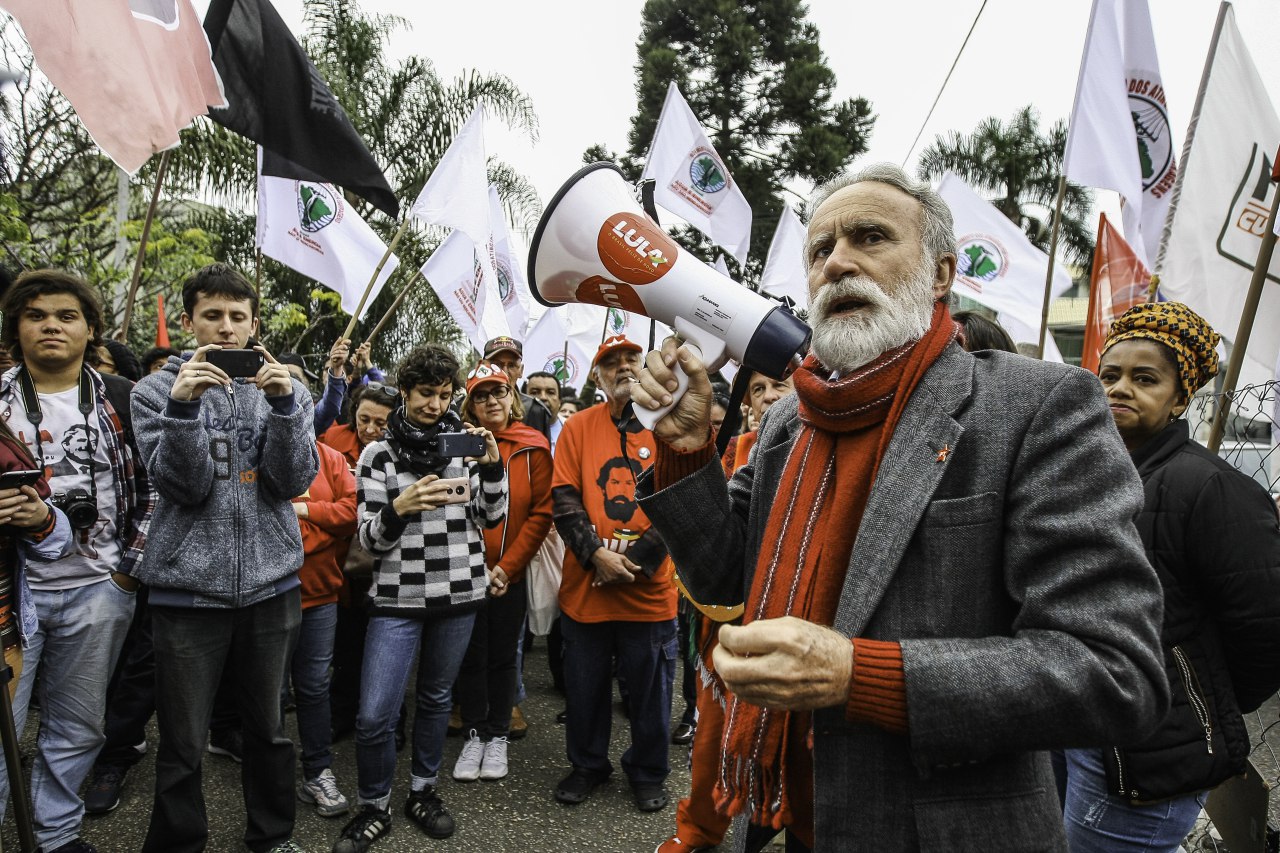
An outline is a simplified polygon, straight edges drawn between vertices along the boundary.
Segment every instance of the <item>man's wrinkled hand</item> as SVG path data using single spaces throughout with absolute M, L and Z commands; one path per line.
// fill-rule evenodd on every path
M 599 547 L 591 557 L 591 562 L 595 572 L 595 577 L 592 583 L 593 587 L 622 583 L 634 583 L 637 574 L 641 572 L 641 568 L 621 554 L 611 551 L 604 547 Z
M 677 365 L 689 378 L 687 389 L 672 409 L 653 426 L 655 436 L 677 450 L 693 450 L 705 445 L 710 433 L 710 416 L 714 393 L 705 367 L 696 349 L 687 345 L 678 345 L 676 338 L 669 338 L 663 342 L 662 349 L 648 353 L 645 359 L 645 365 L 631 389 L 631 399 L 635 407 L 653 410 L 672 404 L 672 395 L 677 389 Z
M 743 701 L 763 707 L 790 710 L 810 710 L 841 705 L 847 702 L 852 678 L 852 651 L 850 639 L 836 631 L 795 617 L 788 616 L 754 622 L 744 626 L 723 625 L 719 633 L 719 643 L 713 654 L 715 668 L 729 689 Z

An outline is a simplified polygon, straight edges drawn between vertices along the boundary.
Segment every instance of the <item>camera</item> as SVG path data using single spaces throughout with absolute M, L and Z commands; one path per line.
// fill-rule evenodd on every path
M 99 512 L 96 502 L 93 497 L 87 490 L 80 488 L 75 488 L 67 491 L 54 493 L 50 498 L 50 503 L 64 512 L 73 529 L 82 530 L 91 528 L 96 524 L 99 518 Z

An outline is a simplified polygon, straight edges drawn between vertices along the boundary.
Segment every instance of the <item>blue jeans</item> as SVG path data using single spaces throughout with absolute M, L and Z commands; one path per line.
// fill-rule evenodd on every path
M 267 851 L 291 838 L 295 816 L 295 752 L 283 725 L 280 689 L 301 622 L 300 590 L 296 588 L 265 601 L 236 609 L 151 606 L 156 672 L 156 698 L 159 739 L 156 761 L 156 790 L 143 853 L 196 853 L 205 849 L 209 833 L 200 775 L 216 697 L 225 667 L 230 672 L 227 687 L 235 692 L 244 740 L 241 780 L 247 820 L 244 842 L 252 852 Z
M 1067 783 L 1064 812 L 1065 828 L 1072 853 L 1176 853 L 1193 827 L 1207 797 L 1207 792 L 1182 796 L 1147 805 L 1134 805 L 1108 792 L 1105 769 L 1098 749 L 1065 750 Z
M 608 755 L 611 734 L 613 661 L 616 656 L 618 676 L 626 682 L 629 692 L 631 745 L 622 756 L 622 768 L 632 784 L 663 783 L 669 772 L 668 752 L 670 716 L 677 654 L 676 621 L 580 623 L 562 613 L 566 694 L 566 754 L 571 765 L 604 777 L 613 771 Z
M 23 667 L 13 707 L 17 731 L 21 734 L 36 678 L 40 673 L 40 716 L 37 752 L 32 767 L 30 790 L 37 842 L 44 850 L 52 850 L 78 837 L 85 807 L 78 793 L 105 739 L 104 722 L 108 686 L 134 613 L 136 593 L 126 592 L 109 579 L 86 586 L 60 591 L 32 591 L 39 628 L 24 652 Z M 3 760 L 0 756 L 0 818 L 3 814 L 9 787 Z
M 301 762 L 304 779 L 312 780 L 332 764 L 329 686 L 337 615 L 336 602 L 303 610 L 298 642 L 292 658 L 291 672 L 296 704 L 296 715 L 301 746 Z
M 373 615 L 369 621 L 362 671 L 360 707 L 356 724 L 358 803 L 372 803 L 385 810 L 389 802 L 396 762 L 394 732 L 415 656 L 419 658 L 413 737 L 412 775 L 418 784 L 436 785 L 452 702 L 452 686 L 458 674 L 471 634 L 476 612 L 470 611 L 461 614 L 408 618 Z

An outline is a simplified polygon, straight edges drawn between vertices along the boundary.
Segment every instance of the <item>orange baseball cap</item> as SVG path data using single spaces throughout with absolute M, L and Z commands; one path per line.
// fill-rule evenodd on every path
M 475 388 L 485 384 L 509 384 L 509 378 L 507 374 L 494 364 L 486 361 L 480 361 L 468 375 L 466 383 L 466 394 L 471 394 Z
M 591 366 L 594 368 L 605 354 L 615 351 L 628 351 L 640 353 L 645 352 L 642 346 L 620 335 L 610 337 L 603 341 L 593 359 Z

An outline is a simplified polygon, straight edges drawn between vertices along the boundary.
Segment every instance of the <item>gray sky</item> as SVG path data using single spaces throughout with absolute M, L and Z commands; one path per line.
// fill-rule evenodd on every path
M 504 159 L 531 179 L 545 202 L 580 163 L 583 149 L 599 141 L 617 152 L 625 149 L 629 120 L 634 111 L 635 53 L 642 0 L 519 2 L 426 3 L 421 0 L 361 0 L 366 12 L 398 14 L 413 25 L 392 40 L 393 57 L 417 54 L 431 59 L 443 77 L 471 68 L 508 75 L 531 97 L 541 122 L 540 140 L 534 145 L 491 120 L 487 136 L 489 153 Z M 821 46 L 837 78 L 837 97 L 868 97 L 878 117 L 863 163 L 903 160 L 982 0 L 896 0 L 886 3 L 860 3 L 849 0 L 810 0 L 810 18 L 820 30 Z M 1035 104 L 1045 126 L 1070 114 L 1091 0 L 990 0 L 908 167 L 935 136 L 952 129 L 967 132 L 986 116 L 1010 117 L 1022 105 Z M 1177 149 L 1181 148 L 1218 7 L 1216 0 L 1148 0 Z M 1274 100 L 1280 87 L 1280 0 L 1237 0 L 1236 19 Z M 298 32 L 302 26 L 302 0 L 273 0 L 283 17 Z M 1106 208 L 1113 206 L 1113 193 L 1099 199 Z M 202 12 L 207 0 L 196 0 Z

